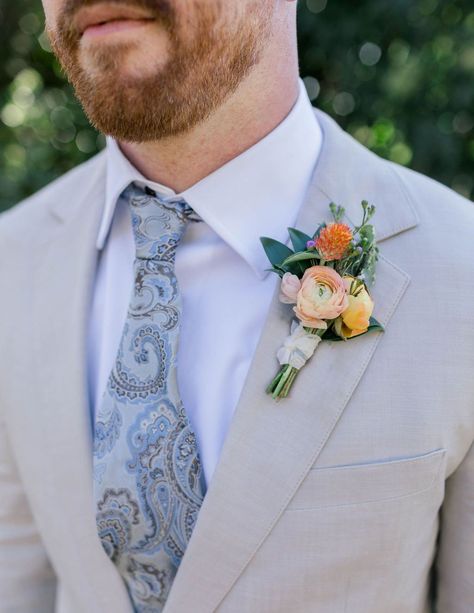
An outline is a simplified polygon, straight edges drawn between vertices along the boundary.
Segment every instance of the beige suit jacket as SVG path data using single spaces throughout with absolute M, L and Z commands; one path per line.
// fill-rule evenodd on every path
M 362 198 L 377 206 L 375 219 L 381 254 L 374 290 L 375 315 L 387 329 L 344 342 L 324 342 L 299 376 L 288 400 L 276 404 L 263 390 L 276 371 L 276 351 L 289 331 L 290 307 L 279 302 L 276 291 L 214 476 L 165 609 L 165 613 L 427 613 L 473 613 L 474 604 L 474 205 L 436 182 L 376 157 L 343 132 L 329 117 L 315 109 L 324 133 L 323 150 L 295 227 L 310 233 L 327 215 L 330 200 L 345 206 L 351 221 L 358 222 Z M 86 377 L 86 328 L 97 257 L 95 241 L 104 200 L 105 158 L 101 153 L 0 217 L 0 612 L 9 613 L 132 613 L 122 581 L 100 545 L 95 526 L 92 494 L 91 438 Z

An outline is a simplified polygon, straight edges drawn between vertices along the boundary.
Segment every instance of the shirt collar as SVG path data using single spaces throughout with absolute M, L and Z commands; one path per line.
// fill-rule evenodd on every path
M 255 144 L 189 188 L 178 194 L 167 186 L 148 180 L 129 162 L 114 139 L 107 137 L 106 201 L 97 240 L 97 249 L 103 248 L 111 225 L 116 204 L 121 192 L 132 182 L 149 187 L 163 198 L 183 197 L 205 222 L 249 264 L 259 278 L 263 279 L 270 265 L 260 242 L 260 236 L 269 236 L 284 243 L 288 242 L 287 227 L 292 225 L 303 202 L 322 144 L 322 133 L 302 80 L 299 78 L 299 92 L 297 100 L 287 116 L 268 134 Z

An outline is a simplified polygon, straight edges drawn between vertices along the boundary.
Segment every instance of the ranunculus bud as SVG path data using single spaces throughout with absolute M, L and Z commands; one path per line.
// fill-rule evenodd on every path
M 286 271 L 283 276 L 281 282 L 279 298 L 281 302 L 291 304 L 295 304 L 297 294 L 301 286 L 301 282 L 297 276 Z

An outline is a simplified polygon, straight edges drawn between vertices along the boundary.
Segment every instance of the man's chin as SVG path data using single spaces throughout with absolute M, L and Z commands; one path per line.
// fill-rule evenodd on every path
M 173 135 L 187 127 L 182 125 L 183 116 L 178 110 L 175 104 L 171 104 L 168 98 L 169 87 L 159 86 L 157 80 L 153 80 L 153 85 L 142 78 L 125 77 L 122 73 L 116 76 L 109 73 L 105 79 L 103 76 L 99 84 L 96 79 L 83 79 L 75 85 L 76 93 L 91 123 L 101 132 L 122 141 L 140 143 L 159 140 Z

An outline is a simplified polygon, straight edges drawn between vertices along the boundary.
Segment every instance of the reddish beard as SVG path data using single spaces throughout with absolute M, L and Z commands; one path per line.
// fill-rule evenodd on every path
M 262 8 L 265 3 L 257 0 L 238 25 L 231 19 L 232 28 L 223 24 L 221 2 L 216 0 L 211 4 L 195 2 L 191 4 L 193 29 L 192 36 L 184 36 L 180 28 L 179 16 L 171 0 L 120 0 L 113 3 L 146 9 L 154 19 L 148 27 L 164 28 L 169 41 L 167 61 L 151 72 L 148 65 L 146 74 L 132 76 L 123 74 L 122 59 L 140 42 L 105 43 L 88 49 L 88 69 L 81 64 L 80 32 L 74 27 L 74 18 L 79 8 L 100 4 L 100 0 L 68 0 L 62 10 L 55 28 L 47 28 L 51 44 L 91 122 L 97 129 L 120 140 L 131 142 L 142 142 L 156 140 L 186 132 L 204 120 L 232 94 L 254 65 L 258 63 L 264 42 L 269 32 L 268 20 Z

